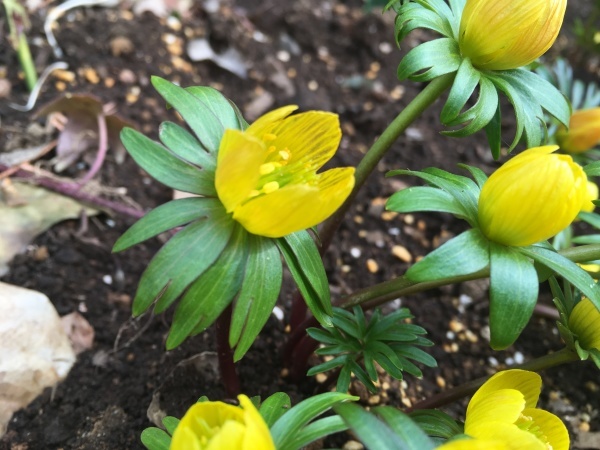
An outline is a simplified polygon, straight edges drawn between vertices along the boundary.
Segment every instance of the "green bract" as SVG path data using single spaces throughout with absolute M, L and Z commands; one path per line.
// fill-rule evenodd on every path
M 479 229 L 477 204 L 482 187 L 487 178 L 482 171 L 474 167 L 462 166 L 470 172 L 475 181 L 467 177 L 455 175 L 436 168 L 428 168 L 421 172 L 406 170 L 391 171 L 387 175 L 413 175 L 425 180 L 428 185 L 408 188 L 393 194 L 385 205 L 388 210 L 403 213 L 426 211 L 446 212 L 466 220 L 473 228 L 455 237 L 433 251 L 409 268 L 405 276 L 412 281 L 425 282 L 461 277 L 478 272 L 488 272 L 490 277 L 490 318 L 491 346 L 495 349 L 503 349 L 512 344 L 518 337 L 530 318 L 537 300 L 540 281 L 544 281 L 554 271 L 575 286 L 600 309 L 600 289 L 591 276 L 576 264 L 559 253 L 546 242 L 520 247 L 502 245 L 489 241 Z
M 567 126 L 571 112 L 570 106 L 566 99 L 551 83 L 525 68 L 505 70 L 480 70 L 474 67 L 469 59 L 462 56 L 459 47 L 459 27 L 466 0 L 449 0 L 449 4 L 443 0 L 416 0 L 407 2 L 391 2 L 387 7 L 394 7 L 397 13 L 396 22 L 396 39 L 398 44 L 415 28 L 427 28 L 444 36 L 421 44 L 411 50 L 402 60 L 398 68 L 398 78 L 419 81 L 428 81 L 445 74 L 456 73 L 455 78 L 441 116 L 442 123 L 447 126 L 461 128 L 443 132 L 449 136 L 462 137 L 470 135 L 482 129 L 486 132 L 494 157 L 498 158 L 501 145 L 501 112 L 498 92 L 505 94 L 514 108 L 517 124 L 515 136 L 508 150 L 511 151 L 524 136 L 528 148 L 541 145 L 547 135 L 543 110 L 555 117 L 559 122 Z M 476 99 L 471 107 L 465 106 L 476 94 Z
M 340 372 L 336 388 L 338 392 L 345 392 L 349 389 L 352 374 L 373 393 L 378 392 L 375 383 L 379 379 L 375 364 L 379 364 L 389 375 L 396 379 L 403 379 L 403 371 L 418 377 L 422 376 L 421 370 L 410 359 L 431 367 L 437 366 L 434 358 L 422 350 L 417 346 L 432 346 L 432 342 L 422 336 L 427 333 L 424 329 L 416 325 L 404 322 L 413 317 L 405 307 L 383 317 L 377 309 L 369 321 L 367 321 L 361 308 L 357 305 L 352 313 L 340 308 L 334 308 L 333 323 L 334 327 L 324 329 L 312 328 L 307 329 L 307 334 L 323 345 L 315 354 L 334 358 L 309 369 L 308 376 L 339 368 Z
M 152 306 L 157 313 L 163 312 L 179 298 L 166 346 L 170 349 L 176 347 L 189 336 L 202 332 L 233 302 L 233 309 L 229 339 L 236 360 L 241 359 L 265 324 L 278 298 L 282 281 L 282 255 L 314 316 L 324 325 L 330 325 L 332 312 L 326 275 L 315 242 L 305 230 L 275 239 L 250 234 L 226 212 L 216 194 L 215 185 L 216 157 L 225 128 L 244 130 L 248 126 L 236 107 L 216 90 L 208 87 L 181 88 L 161 78 L 153 77 L 152 82 L 159 94 L 183 117 L 193 134 L 171 121 L 160 124 L 159 143 L 130 128 L 125 128 L 120 135 L 123 143 L 134 160 L 155 179 L 168 186 L 197 196 L 168 202 L 154 209 L 130 228 L 114 245 L 113 252 L 121 251 L 166 231 L 181 228 L 160 250 L 151 261 L 141 278 L 133 304 L 133 315 L 140 315 Z

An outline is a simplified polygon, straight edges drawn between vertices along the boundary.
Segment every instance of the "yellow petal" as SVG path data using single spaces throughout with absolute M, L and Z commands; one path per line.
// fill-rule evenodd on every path
M 244 395 L 237 396 L 244 411 L 244 420 L 246 428 L 241 449 L 246 450 L 275 450 L 275 447 L 267 425 L 259 412 L 254 406 L 248 397 Z M 231 447 L 221 447 L 224 448 L 233 448 Z
M 281 237 L 294 232 L 315 226 L 331 215 L 345 200 L 354 186 L 354 168 L 338 168 L 329 170 L 317 176 L 315 184 L 290 184 L 272 193 L 252 199 L 235 210 L 234 219 L 241 223 L 245 229 L 254 234 L 274 238 Z
M 593 212 L 596 206 L 593 202 L 594 200 L 598 200 L 599 196 L 599 189 L 597 184 L 588 180 L 587 187 L 587 197 L 583 205 L 581 210 L 585 212 Z
M 561 149 L 567 152 L 576 154 L 585 152 L 600 143 L 600 107 L 574 111 L 571 117 L 568 131 L 563 127 L 557 132 L 556 137 Z
M 544 443 L 548 443 L 553 450 L 568 450 L 569 448 L 570 441 L 567 429 L 561 419 L 545 410 L 529 408 L 523 411 L 523 415 L 526 416 L 531 417 L 535 426 L 536 434 Z
M 482 439 L 494 441 L 501 441 L 505 443 L 510 450 L 548 450 L 546 445 L 532 433 L 519 429 L 516 425 L 508 424 L 498 421 L 492 421 L 485 424 L 481 424 L 478 428 L 478 435 L 468 434 L 478 439 Z
M 173 435 L 169 449 L 172 450 L 202 450 L 201 444 L 199 439 L 192 429 L 181 425 L 181 422 L 177 427 Z
M 246 429 L 245 425 L 236 421 L 230 420 L 222 424 L 218 433 L 213 436 L 203 450 L 221 450 L 225 449 L 236 450 L 242 450 L 244 449 L 243 445 Z
M 269 112 L 259 118 L 248 127 L 245 132 L 254 136 L 262 140 L 263 136 L 268 133 L 271 133 L 272 128 L 274 127 L 298 108 L 296 105 L 288 105 Z
M 476 438 L 490 438 L 480 430 L 487 429 L 487 425 L 491 422 L 501 422 L 507 424 L 512 424 L 516 422 L 525 407 L 525 400 L 523 394 L 515 389 L 484 389 L 485 385 L 474 395 L 469 404 L 466 415 L 465 426 L 465 433 Z
M 482 385 L 480 389 L 475 393 L 471 401 L 477 403 L 479 398 L 483 398 L 496 390 L 507 389 L 513 389 L 518 391 L 522 394 L 525 401 L 525 408 L 532 408 L 536 406 L 541 390 L 542 384 L 541 377 L 536 373 L 531 371 L 516 369 L 512 369 L 498 372 L 494 375 Z
M 586 350 L 595 348 L 600 350 L 600 312 L 589 299 L 584 298 L 574 307 L 568 320 L 569 329 L 576 337 L 581 347 Z
M 459 34 L 459 44 L 462 55 L 471 59 L 474 66 L 482 70 L 503 70 L 512 69 L 526 65 L 532 62 L 548 50 L 555 40 L 561 27 L 566 7 L 566 0 L 467 0 L 461 19 Z
M 504 245 L 519 246 L 529 245 L 550 238 L 570 224 L 580 211 L 589 195 L 587 191 L 587 178 L 582 168 L 567 155 L 550 154 L 554 146 L 548 146 L 531 149 L 511 159 L 489 177 L 480 193 L 478 213 L 481 230 L 490 240 Z
M 227 129 L 224 134 L 220 144 L 218 159 L 215 176 L 215 185 L 219 198 L 228 212 L 232 212 L 242 201 L 246 200 L 258 182 L 260 175 L 260 166 L 264 163 L 266 151 L 263 142 L 246 133 L 237 130 Z

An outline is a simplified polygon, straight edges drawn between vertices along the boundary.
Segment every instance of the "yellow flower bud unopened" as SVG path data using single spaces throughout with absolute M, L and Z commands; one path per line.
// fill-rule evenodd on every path
M 508 246 L 527 246 L 550 238 L 568 226 L 575 218 L 589 198 L 586 175 L 581 166 L 575 163 L 569 155 L 556 154 L 557 146 L 544 146 L 529 149 L 514 157 L 493 173 L 483 186 L 478 203 L 478 214 L 480 227 L 485 236 L 492 241 Z
M 581 211 L 586 212 L 593 212 L 596 206 L 594 205 L 593 201 L 598 200 L 599 196 L 599 189 L 598 185 L 593 182 L 588 181 L 587 186 L 587 198 L 582 207 Z
M 572 310 L 568 323 L 569 329 L 575 336 L 581 348 L 586 350 L 595 349 L 600 350 L 600 312 L 589 299 L 583 298 Z
M 576 154 L 584 152 L 600 144 L 600 107 L 574 111 L 571 117 L 568 130 L 563 127 L 558 131 L 556 137 L 561 149 L 567 152 Z
M 531 63 L 548 50 L 554 42 L 561 27 L 566 7 L 566 0 L 467 0 L 461 19 L 459 37 L 459 46 L 463 57 L 468 57 L 476 68 L 483 70 L 505 70 L 517 68 Z

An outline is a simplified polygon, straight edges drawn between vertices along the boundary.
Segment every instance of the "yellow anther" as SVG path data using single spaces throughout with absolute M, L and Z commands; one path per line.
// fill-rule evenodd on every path
M 266 194 L 272 193 L 273 192 L 279 189 L 279 183 L 275 181 L 274 181 L 266 183 L 261 190 Z
M 268 153 L 272 153 L 276 151 L 276 147 L 274 146 L 270 146 L 268 149 Z
M 259 168 L 259 172 L 261 176 L 263 176 L 272 173 L 276 168 L 275 164 L 273 163 L 264 163 L 266 164 L 262 164 Z
M 275 140 L 278 137 L 274 134 L 270 133 L 265 133 L 263 136 L 263 140 L 266 142 Z
M 278 152 L 279 156 L 285 161 L 289 160 L 291 153 L 286 149 L 285 149 Z
M 249 194 L 249 198 L 252 198 L 257 196 L 260 195 L 260 191 L 256 190 L 251 190 Z

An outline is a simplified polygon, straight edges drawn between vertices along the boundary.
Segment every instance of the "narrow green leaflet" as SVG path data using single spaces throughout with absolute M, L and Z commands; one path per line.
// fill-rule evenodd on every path
M 426 433 L 430 436 L 448 439 L 458 434 L 464 433 L 464 427 L 450 416 L 447 414 L 439 410 L 416 410 L 410 413 L 410 418 Z
M 167 432 L 172 436 L 180 422 L 180 419 L 177 418 L 172 416 L 167 416 L 162 419 L 162 422 Z
M 260 406 L 259 411 L 268 427 L 270 427 L 286 412 L 291 408 L 291 401 L 288 395 L 282 392 L 278 392 L 273 394 L 263 401 Z
M 448 73 L 455 72 L 459 67 L 462 59 L 461 58 L 457 42 L 453 39 L 449 38 L 442 38 L 426 42 L 414 48 L 402 59 L 398 68 L 397 76 L 401 80 L 409 78 L 414 81 L 428 81 Z
M 235 110 L 228 99 L 216 89 L 206 86 L 193 86 L 185 88 L 185 89 L 196 97 L 213 112 L 214 116 L 221 122 L 223 129 L 242 129 Z
M 166 147 L 182 159 L 203 168 L 205 171 L 214 173 L 216 166 L 216 158 L 206 150 L 196 138 L 184 128 L 172 122 L 162 122 L 159 127 L 159 138 Z
M 193 282 L 177 306 L 173 319 L 170 332 L 167 339 L 166 346 L 168 350 L 175 348 L 183 342 L 192 332 L 196 332 L 200 329 L 205 329 L 212 324 L 231 302 L 240 289 L 244 275 L 247 253 L 246 241 L 248 234 L 241 226 L 236 225 L 229 242 L 217 260 L 197 279 Z
M 225 127 L 219 118 L 214 113 L 210 106 L 185 89 L 157 76 L 152 76 L 151 82 L 160 95 L 173 107 L 177 110 L 195 134 L 200 141 L 203 147 L 207 149 L 210 153 L 217 153 Z
M 334 407 L 334 411 L 339 414 L 364 445 L 370 450 L 410 450 L 411 448 L 406 441 L 392 431 L 390 427 L 372 414 L 359 406 L 354 404 L 342 404 Z M 422 450 L 428 450 L 427 447 Z
M 270 430 L 275 446 L 278 450 L 295 449 L 291 444 L 299 432 L 304 427 L 317 417 L 334 406 L 344 402 L 358 400 L 358 397 L 336 392 L 326 392 L 328 393 L 319 394 L 302 401 L 281 416 L 271 428 Z
M 280 291 L 282 280 L 282 266 L 279 253 L 273 240 L 249 234 L 248 239 L 248 247 L 249 251 L 245 275 L 239 295 L 234 304 L 229 339 L 230 348 L 235 348 L 234 361 L 240 360 L 250 347 L 262 329 L 269 317 L 275 305 Z
M 496 111 L 491 119 L 484 128 L 484 129 L 492 155 L 495 161 L 499 159 L 502 145 L 501 128 L 501 110 L 500 103 L 498 103 Z
M 452 37 L 452 28 L 449 23 L 432 10 L 424 7 L 420 4 L 413 2 L 409 2 L 401 7 L 395 21 L 395 29 L 396 41 L 399 45 L 403 39 L 412 31 L 417 28 L 427 28 L 448 37 Z
M 397 192 L 390 197 L 386 203 L 386 209 L 400 213 L 419 212 L 424 211 L 449 213 L 460 217 L 465 215 L 464 210 L 455 198 L 447 192 L 438 188 L 427 186 L 418 186 L 416 187 L 410 187 Z
M 447 124 L 455 119 L 460 113 L 472 95 L 475 89 L 478 85 L 481 77 L 480 72 L 474 69 L 469 59 L 465 58 L 458 69 L 455 79 L 449 93 L 448 98 L 441 112 L 440 118 L 443 124 Z
M 349 428 L 340 416 L 331 416 L 325 418 L 319 419 L 309 424 L 296 435 L 293 441 L 289 444 L 289 448 L 294 450 L 306 448 L 311 443 L 330 435 L 347 430 Z
M 123 144 L 136 163 L 158 181 L 171 188 L 204 196 L 216 196 L 216 191 L 214 183 L 214 175 L 210 172 L 204 171 L 198 167 L 178 158 L 165 147 L 159 143 L 150 139 L 132 128 L 123 128 L 120 135 Z
M 144 429 L 140 437 L 143 445 L 149 450 L 169 450 L 171 442 L 171 438 L 164 430 L 154 427 Z
M 415 422 L 405 414 L 395 408 L 388 406 L 374 408 L 373 412 L 382 419 L 391 427 L 392 431 L 402 438 L 406 443 L 406 448 L 413 450 L 432 450 L 435 446 L 433 442 Z
M 191 197 L 182 199 L 174 200 L 159 206 L 147 213 L 144 217 L 139 220 L 120 237 L 114 245 L 112 252 L 120 252 L 137 244 L 168 230 L 185 225 L 195 220 L 205 217 L 219 205 L 219 201 L 212 198 Z
M 324 326 L 331 326 L 332 309 L 329 286 L 323 263 L 316 245 L 308 232 L 300 231 L 278 239 L 277 244 L 296 283 L 307 305 L 317 320 Z
M 480 190 L 488 178 L 486 174 L 480 169 L 476 167 L 465 164 L 458 163 L 460 164 L 456 164 L 461 168 L 466 170 L 470 173 L 477 184 Z
M 551 250 L 536 246 L 531 246 L 527 247 L 520 247 L 519 251 L 539 263 L 549 268 L 570 282 L 581 291 L 584 296 L 588 297 L 597 308 L 600 309 L 600 288 L 596 283 L 592 277 L 579 266 L 563 256 Z
M 498 350 L 504 349 L 513 344 L 527 324 L 532 314 L 538 297 L 539 285 L 537 274 L 533 264 L 530 259 L 512 248 L 490 242 L 490 329 L 491 337 L 490 344 L 493 349 Z
M 162 312 L 197 278 L 214 262 L 221 253 L 229 240 L 235 222 L 231 218 L 225 211 L 222 205 L 218 204 L 207 216 L 188 225 L 167 242 L 158 252 L 151 261 L 142 276 L 133 303 L 133 312 L 134 316 L 138 315 L 147 310 L 156 299 L 160 298 L 155 308 L 156 312 Z
M 585 172 L 588 177 L 596 176 L 600 176 L 600 161 L 595 161 L 595 162 L 585 165 L 583 168 Z
M 411 280 L 419 282 L 424 282 L 459 276 L 467 275 L 483 269 L 489 265 L 489 242 L 482 236 L 480 231 L 476 229 L 471 229 L 461 234 L 447 242 L 432 252 L 408 269 L 406 273 L 406 277 Z

